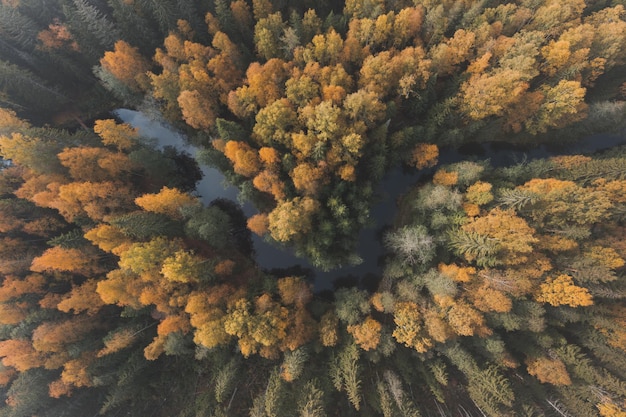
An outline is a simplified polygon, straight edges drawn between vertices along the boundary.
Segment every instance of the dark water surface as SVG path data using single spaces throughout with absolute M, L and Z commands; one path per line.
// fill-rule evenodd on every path
M 335 280 L 343 278 L 356 280 L 360 278 L 375 280 L 382 270 L 379 261 L 384 252 L 379 235 L 381 230 L 392 223 L 397 209 L 397 198 L 405 193 L 423 176 L 431 174 L 432 170 L 419 172 L 412 170 L 405 172 L 399 168 L 391 171 L 385 176 L 377 188 L 378 202 L 371 208 L 371 216 L 375 223 L 374 228 L 369 228 L 361 231 L 358 238 L 358 252 L 363 261 L 359 266 L 341 268 L 328 272 L 314 268 L 308 261 L 297 257 L 288 249 L 280 248 L 270 244 L 253 234 L 253 239 L 258 263 L 263 269 L 288 268 L 298 265 L 310 271 L 315 281 L 316 290 L 330 289 Z M 541 146 L 530 148 L 523 148 L 497 143 L 464 145 L 461 150 L 445 149 L 440 150 L 439 164 L 453 163 L 473 157 L 481 160 L 489 159 L 493 166 L 505 166 L 528 160 L 563 154 L 588 153 L 626 144 L 626 131 L 621 134 L 609 134 L 593 135 L 575 143 L 556 147 Z M 185 143 L 184 136 L 162 124 L 150 119 L 140 112 L 120 108 L 114 112 L 123 121 L 139 129 L 142 136 L 155 139 L 159 147 L 172 146 L 194 155 L 198 149 Z M 228 185 L 220 172 L 214 168 L 202 166 L 204 177 L 198 184 L 197 191 L 205 205 L 218 197 L 237 201 L 238 189 Z M 258 211 L 248 202 L 241 207 L 248 218 Z

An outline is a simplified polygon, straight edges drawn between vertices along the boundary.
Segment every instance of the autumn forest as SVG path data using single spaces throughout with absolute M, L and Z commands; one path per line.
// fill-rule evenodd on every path
M 289 417 L 626 417 L 626 142 L 608 150 L 584 153 L 558 152 L 502 164 L 468 151 L 489 143 L 508 149 L 568 149 L 582 139 L 610 133 L 626 137 L 626 1 L 615 0 L 0 0 L 0 417 Z M 361 264 L 359 233 L 376 225 L 371 210 L 385 196 L 379 186 L 387 174 L 398 169 L 420 178 L 396 202 L 396 212 L 376 234 L 384 249 L 377 272 L 331 282 L 332 290 L 318 290 L 314 271 L 300 267 L 263 269 L 252 237 L 292 252 L 321 272 Z M 194 155 L 172 146 L 163 147 L 112 112 L 119 108 L 134 109 L 179 134 L 199 151 Z M 239 200 L 202 201 L 202 166 L 216 167 L 239 192 Z M 462 161 L 445 162 L 448 151 L 465 151 Z M 256 214 L 244 215 L 242 201 L 253 204 Z

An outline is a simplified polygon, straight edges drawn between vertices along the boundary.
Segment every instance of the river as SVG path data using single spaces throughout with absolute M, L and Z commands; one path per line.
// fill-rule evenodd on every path
M 397 207 L 396 203 L 397 197 L 407 192 L 422 176 L 432 174 L 432 169 L 423 171 L 394 169 L 385 176 L 377 188 L 378 202 L 371 208 L 371 216 L 375 221 L 375 227 L 362 230 L 359 235 L 358 252 L 363 260 L 362 264 L 352 267 L 346 267 L 327 272 L 314 268 L 307 260 L 297 257 L 288 249 L 280 248 L 269 243 L 253 234 L 257 263 L 264 269 L 281 268 L 288 268 L 298 265 L 307 270 L 315 281 L 315 289 L 319 291 L 332 288 L 334 282 L 345 278 L 349 283 L 362 278 L 364 283 L 375 282 L 381 271 L 380 258 L 384 253 L 378 234 L 385 227 L 392 223 Z M 463 152 L 455 149 L 441 149 L 438 163 L 443 164 L 461 161 L 472 156 L 481 159 L 489 159 L 494 166 L 503 166 L 513 164 L 524 159 L 535 159 L 560 154 L 587 153 L 626 144 L 626 131 L 621 134 L 611 134 L 593 135 L 573 144 L 559 147 L 548 147 L 544 145 L 527 149 L 499 144 L 466 145 Z M 142 136 L 155 139 L 159 148 L 170 145 L 194 155 L 197 149 L 187 144 L 183 135 L 156 121 L 150 119 L 140 112 L 126 109 L 118 109 L 114 113 L 121 120 L 137 128 Z M 236 188 L 228 185 L 220 172 L 214 168 L 201 166 L 204 176 L 197 186 L 197 191 L 205 205 L 217 198 L 224 198 L 236 201 L 238 193 Z M 258 212 L 248 201 L 241 207 L 247 217 Z

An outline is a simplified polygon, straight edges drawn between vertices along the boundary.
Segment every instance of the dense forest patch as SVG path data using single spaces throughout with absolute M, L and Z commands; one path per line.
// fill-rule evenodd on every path
M 624 127 L 626 90 L 626 12 L 621 1 L 347 1 L 341 4 L 324 1 L 4 0 L 0 2 L 0 295 L 0 416 L 325 416 L 623 416 L 626 412 L 626 336 L 625 279 L 626 151 L 620 147 L 603 154 L 559 156 L 494 169 L 488 161 L 467 161 L 438 166 L 440 148 L 479 141 L 499 141 L 528 145 L 557 142 Z M 253 260 L 250 233 L 293 248 L 323 270 L 359 262 L 355 238 L 369 224 L 375 188 L 386 172 L 401 165 L 413 170 L 437 167 L 433 175 L 403 196 L 394 226 L 381 236 L 388 253 L 376 291 L 338 285 L 332 293 L 314 294 L 307 278 L 291 272 L 264 272 Z M 101 114 L 125 104 L 179 128 L 201 150 L 199 162 L 216 166 L 260 212 L 246 220 L 236 203 L 219 199 L 204 206 L 194 193 L 202 174 L 195 159 L 173 148 L 158 149 L 137 130 Z

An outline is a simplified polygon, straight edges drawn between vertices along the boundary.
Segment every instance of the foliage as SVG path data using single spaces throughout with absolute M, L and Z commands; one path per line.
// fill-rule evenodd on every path
M 402 202 L 402 216 L 380 235 L 386 250 L 383 276 L 375 293 L 356 287 L 336 289 L 333 295 L 316 294 L 301 273 L 261 271 L 253 258 L 248 229 L 325 269 L 359 263 L 356 242 L 378 197 L 377 182 L 402 162 L 412 171 L 435 167 L 444 149 L 485 140 L 521 144 L 550 143 L 623 125 L 626 52 L 626 13 L 620 1 L 345 1 L 177 1 L 7 0 L 0 2 L 0 197 L 0 388 L 2 416 L 135 415 L 139 416 L 248 415 L 268 416 L 383 415 L 559 415 L 616 416 L 624 414 L 626 319 L 624 300 L 626 158 L 621 148 L 608 155 L 564 156 L 495 169 L 486 162 L 465 161 L 435 168 Z M 132 127 L 109 120 L 96 120 L 92 129 L 84 123 L 121 102 L 133 107 L 146 103 L 192 141 L 259 210 L 247 221 L 235 205 L 217 201 L 205 207 L 193 193 L 202 173 L 193 157 L 172 148 L 156 149 Z

